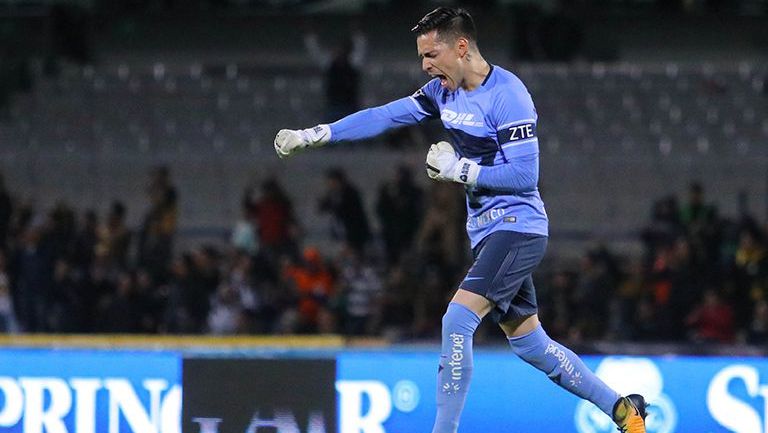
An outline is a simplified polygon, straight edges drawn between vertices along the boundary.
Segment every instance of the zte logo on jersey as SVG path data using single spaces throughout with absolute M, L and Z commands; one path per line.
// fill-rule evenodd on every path
M 526 139 L 535 137 L 534 129 L 533 128 L 533 124 L 524 124 L 522 125 L 513 126 L 509 128 L 510 132 L 510 141 L 517 140 Z
M 527 142 L 537 137 L 537 131 L 536 124 L 531 122 L 524 123 L 521 123 L 507 127 L 506 126 L 497 131 L 499 143 L 518 142 Z
M 447 123 L 455 125 L 461 125 L 477 127 L 483 127 L 483 121 L 474 121 L 474 114 L 468 113 L 457 113 L 451 110 L 447 109 L 443 109 L 441 113 L 441 120 Z

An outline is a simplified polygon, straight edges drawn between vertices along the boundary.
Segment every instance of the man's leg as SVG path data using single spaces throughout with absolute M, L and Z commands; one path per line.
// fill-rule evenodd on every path
M 453 433 L 457 431 L 460 417 L 463 409 L 470 383 L 473 367 L 473 350 L 472 345 L 473 335 L 482 319 L 492 307 L 492 303 L 483 297 L 463 289 L 459 289 L 449 305 L 442 321 L 442 347 L 438 372 L 437 391 L 437 413 L 432 433 Z
M 592 402 L 608 415 L 612 414 L 613 405 L 619 400 L 620 394 L 614 391 L 590 371 L 577 355 L 570 350 L 551 339 L 542 328 L 536 315 L 532 315 L 519 322 L 508 322 L 499 324 L 505 333 L 514 352 L 525 361 L 545 373 L 552 381 L 574 394 Z
M 634 395 L 623 397 L 609 387 L 591 371 L 575 353 L 550 338 L 543 329 L 536 314 L 516 320 L 500 323 L 514 352 L 522 359 L 543 372 L 555 383 L 570 392 L 593 403 L 615 421 L 623 432 L 634 433 L 644 433 L 645 403 L 642 396 Z

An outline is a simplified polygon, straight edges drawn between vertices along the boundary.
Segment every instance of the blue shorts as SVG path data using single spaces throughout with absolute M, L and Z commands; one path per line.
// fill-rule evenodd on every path
M 459 288 L 481 295 L 493 302 L 495 306 L 489 314 L 495 323 L 502 323 L 536 314 L 538 310 L 532 273 L 543 258 L 547 244 L 547 236 L 507 231 L 496 231 L 484 238 L 473 250 L 474 262 Z

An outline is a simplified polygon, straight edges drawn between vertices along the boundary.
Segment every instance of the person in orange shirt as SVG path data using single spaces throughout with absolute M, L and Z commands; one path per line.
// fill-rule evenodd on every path
M 296 309 L 298 314 L 296 331 L 310 333 L 327 333 L 332 331 L 333 323 L 328 305 L 330 299 L 334 293 L 334 279 L 332 274 L 324 263 L 318 250 L 313 247 L 307 247 L 303 254 L 303 262 L 296 264 L 288 264 L 284 269 L 284 280 L 293 286 L 297 298 Z

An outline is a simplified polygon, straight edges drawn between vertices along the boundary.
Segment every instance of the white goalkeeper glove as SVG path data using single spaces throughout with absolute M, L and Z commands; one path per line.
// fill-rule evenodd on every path
M 458 158 L 452 146 L 448 142 L 442 141 L 431 146 L 426 159 L 426 168 L 428 176 L 432 179 L 440 181 L 451 181 L 460 183 L 471 186 L 476 184 L 480 169 L 478 164 L 466 158 Z
M 319 147 L 329 142 L 331 137 L 331 131 L 329 126 L 325 124 L 321 124 L 311 128 L 299 130 L 282 129 L 277 134 L 274 141 L 274 146 L 277 153 L 280 158 L 285 158 L 301 151 L 309 147 Z

